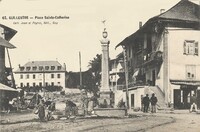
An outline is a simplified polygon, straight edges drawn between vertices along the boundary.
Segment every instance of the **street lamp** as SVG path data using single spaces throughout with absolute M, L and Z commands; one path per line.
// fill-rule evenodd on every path
M 123 45 L 122 48 L 123 48 L 124 60 L 124 67 L 125 75 L 125 79 L 126 93 L 126 97 L 127 111 L 129 108 L 129 101 L 128 88 L 128 73 L 127 62 L 126 49 L 125 45 Z

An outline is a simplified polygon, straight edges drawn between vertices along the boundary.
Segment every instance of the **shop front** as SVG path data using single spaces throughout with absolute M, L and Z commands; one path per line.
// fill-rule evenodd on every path
M 174 89 L 173 94 L 174 92 L 174 108 L 177 109 L 189 109 L 191 105 L 191 98 L 194 94 L 195 95 L 197 102 L 197 106 L 199 110 L 200 108 L 200 81 L 171 81 L 172 84 L 179 85 L 180 87 L 180 89 Z

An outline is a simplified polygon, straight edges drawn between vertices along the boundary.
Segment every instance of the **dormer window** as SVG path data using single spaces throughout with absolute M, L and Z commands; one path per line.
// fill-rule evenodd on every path
M 26 71 L 30 71 L 31 67 L 26 67 Z
M 55 66 L 51 66 L 51 70 L 55 70 Z
M 39 66 L 39 70 L 43 70 L 43 66 Z
M 61 70 L 61 66 L 57 66 L 57 70 Z
M 33 69 L 31 70 L 36 71 L 37 69 L 37 67 L 35 66 L 31 68 Z
M 20 71 L 24 71 L 25 68 L 24 67 L 20 67 Z
M 45 70 L 49 70 L 49 66 L 45 66 Z

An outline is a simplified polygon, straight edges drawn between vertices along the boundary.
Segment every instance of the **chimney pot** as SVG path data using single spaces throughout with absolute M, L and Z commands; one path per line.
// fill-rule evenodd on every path
M 160 14 L 164 13 L 165 11 L 165 9 L 160 9 Z
M 142 26 L 142 22 L 140 20 L 139 24 L 139 28 L 143 27 Z

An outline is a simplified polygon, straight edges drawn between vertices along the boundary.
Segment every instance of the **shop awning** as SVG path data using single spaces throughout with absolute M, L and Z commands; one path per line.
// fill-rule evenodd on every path
M 0 90 L 9 91 L 13 91 L 17 92 L 19 91 L 15 89 L 5 85 L 1 83 L 0 84 Z
M 0 46 L 3 46 L 7 48 L 12 48 L 10 49 L 15 48 L 17 48 L 15 46 L 10 43 L 6 40 L 1 37 L 0 38 Z
M 170 80 L 171 84 L 180 85 L 187 85 L 196 86 L 200 86 L 200 80 Z

